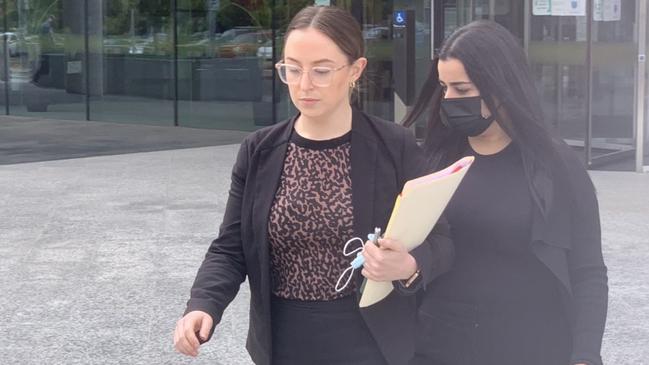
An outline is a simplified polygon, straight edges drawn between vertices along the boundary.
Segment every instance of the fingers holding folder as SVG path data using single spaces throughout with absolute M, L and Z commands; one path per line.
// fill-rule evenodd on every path
M 368 279 L 375 281 L 391 281 L 408 279 L 417 269 L 417 263 L 406 247 L 398 240 L 386 238 L 378 239 L 378 246 L 369 241 L 364 246 L 363 254 L 365 258 L 365 262 L 363 266 L 362 275 Z
M 432 230 L 443 211 L 473 162 L 474 158 L 470 156 L 459 160 L 445 169 L 432 174 L 408 181 L 404 186 L 402 193 L 397 198 L 385 232 L 385 237 L 397 242 L 402 246 L 395 250 L 383 250 L 379 248 L 366 246 L 367 255 L 373 255 L 375 266 L 380 262 L 385 262 L 389 256 L 390 265 L 400 258 L 405 260 L 403 250 L 409 251 L 420 245 Z M 359 305 L 365 307 L 375 304 L 385 298 L 393 289 L 391 282 L 384 280 L 374 280 L 380 277 L 376 266 L 371 269 L 364 269 L 363 274 L 368 278 Z M 382 279 L 397 280 L 386 275 Z M 385 264 L 384 268 L 387 272 L 389 266 Z M 390 271 L 390 275 L 397 272 Z

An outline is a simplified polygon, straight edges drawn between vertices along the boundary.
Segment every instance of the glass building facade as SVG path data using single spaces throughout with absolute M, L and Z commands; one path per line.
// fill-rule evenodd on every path
M 251 131 L 281 120 L 294 113 L 284 85 L 277 79 L 273 65 L 281 56 L 284 31 L 293 14 L 314 1 L 284 0 L 0 0 L 0 25 L 3 35 L 0 51 L 0 104 L 5 114 L 32 117 Z M 419 0 L 409 1 L 333 0 L 314 3 L 339 6 L 350 11 L 362 24 L 369 63 L 356 104 L 367 112 L 396 121 L 404 115 L 427 74 L 434 52 L 454 29 L 476 19 L 494 19 L 518 36 L 526 49 L 548 121 L 555 125 L 568 142 L 580 151 L 589 167 L 623 158 L 635 160 L 635 170 L 641 171 L 645 164 L 647 117 L 645 53 L 647 0 Z

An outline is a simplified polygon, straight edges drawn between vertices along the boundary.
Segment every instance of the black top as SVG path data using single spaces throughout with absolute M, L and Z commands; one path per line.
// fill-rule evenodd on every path
M 335 138 L 324 140 L 313 140 L 302 136 L 295 130 L 291 135 L 290 139 L 290 143 L 305 148 L 312 150 L 325 150 L 339 147 L 347 145 L 351 142 L 351 136 L 352 132 L 350 131 L 341 136 Z
M 344 256 L 343 249 L 345 242 L 353 237 L 353 217 L 350 155 L 351 139 L 351 132 L 337 138 L 326 140 L 310 140 L 293 132 L 286 155 L 278 189 L 271 210 L 268 224 L 273 292 L 275 296 L 288 299 L 317 301 L 334 299 L 349 295 L 354 291 L 354 281 L 341 292 L 336 292 L 335 288 L 338 278 L 349 265 L 351 258 Z
M 447 208 L 447 216 L 451 229 L 451 235 L 456 251 L 456 261 L 451 271 L 440 279 L 436 287 L 437 296 L 456 301 L 477 304 L 482 311 L 493 313 L 507 313 L 513 310 L 534 314 L 538 312 L 547 312 L 550 307 L 554 313 L 561 310 L 560 295 L 557 281 L 552 274 L 536 257 L 530 249 L 530 242 L 533 202 L 528 186 L 519 150 L 513 142 L 503 150 L 493 155 L 480 155 L 470 148 L 465 155 L 474 155 L 476 159 Z
M 474 155 L 476 159 L 450 202 L 446 212 L 456 253 L 456 259 L 451 271 L 439 278 L 430 296 L 441 303 L 429 309 L 431 316 L 455 319 L 433 323 L 433 333 L 448 332 L 448 326 L 458 326 L 462 323 L 472 323 L 472 327 L 462 334 L 454 335 L 447 333 L 436 356 L 452 365 L 472 363 L 506 365 L 520 363 L 554 365 L 569 364 L 571 332 L 562 305 L 560 283 L 553 274 L 534 254 L 531 248 L 531 233 L 534 204 L 527 181 L 520 152 L 513 142 L 494 155 L 481 155 L 469 148 L 465 155 Z M 462 358 L 456 357 L 460 348 L 464 349 Z M 457 308 L 474 308 L 467 312 Z
M 454 218 L 457 263 L 452 273 L 438 279 L 439 285 L 426 291 L 420 307 L 422 334 L 418 351 L 434 352 L 431 344 L 438 343 L 439 348 L 450 348 L 453 336 L 448 333 L 463 328 L 459 351 L 447 350 L 446 354 L 463 355 L 467 353 L 467 343 L 479 344 L 475 338 L 467 340 L 465 331 L 470 323 L 470 334 L 480 334 L 482 350 L 498 356 L 498 346 L 529 352 L 524 346 L 529 345 L 549 355 L 549 348 L 560 364 L 577 364 L 602 365 L 600 353 L 607 312 L 607 269 L 602 256 L 599 211 L 594 187 L 586 170 L 574 151 L 560 139 L 554 139 L 555 152 L 542 157 L 548 166 L 540 166 L 534 159 L 513 146 L 493 156 L 479 156 L 448 210 Z M 528 212 L 532 212 L 528 239 L 521 242 L 515 240 L 497 241 L 493 232 L 484 231 L 478 242 L 483 254 L 482 259 L 472 250 L 467 238 L 458 234 L 460 225 L 469 223 L 469 217 L 482 212 L 479 207 L 489 207 L 490 215 L 480 216 L 489 222 L 506 222 L 504 214 L 518 211 L 522 216 L 509 217 L 520 222 Z M 518 255 L 518 260 L 511 258 L 516 252 L 515 246 L 529 249 L 547 271 L 547 275 L 525 251 Z M 523 170 L 527 178 L 518 187 L 502 182 L 501 174 L 511 174 L 509 181 L 522 180 Z M 453 211 L 460 201 L 471 207 L 463 217 Z M 467 305 L 441 300 L 444 296 L 476 301 Z M 508 158 L 517 163 L 504 170 L 487 173 L 488 167 L 500 169 Z M 476 361 L 469 359 L 468 363 L 503 365 L 510 362 L 498 361 L 489 362 L 482 358 Z M 524 268 L 509 277 L 504 273 L 508 264 L 511 269 L 517 265 Z M 552 278 L 556 280 L 560 298 L 553 300 Z M 499 231 L 515 235 L 517 229 L 505 224 Z M 526 208 L 529 197 L 522 196 L 527 191 L 534 193 L 532 208 Z M 562 301 L 563 309 L 557 316 L 553 315 L 556 301 Z M 492 304 L 500 299 L 506 308 L 519 307 L 509 312 Z M 483 289 L 489 282 L 496 283 L 491 293 Z M 544 308 L 527 295 L 550 304 Z M 540 355 L 535 363 L 553 364 L 557 361 L 543 361 Z M 558 333 L 552 344 L 541 343 Z M 500 315 L 477 313 L 478 309 Z M 485 319 L 491 319 L 491 326 L 483 324 Z M 438 327 L 440 323 L 449 324 L 445 329 Z M 554 319 L 545 326 L 543 319 Z M 538 309 L 538 316 L 528 315 Z M 525 320 L 535 322 L 526 327 Z M 523 362 L 531 364 L 529 355 Z M 470 268 L 470 260 L 478 264 Z M 461 282 L 469 286 L 459 289 Z M 541 345 L 534 346 L 535 337 Z M 453 160 L 463 155 L 449 156 Z M 529 330 L 533 327 L 544 332 Z M 467 203 L 471 195 L 474 201 Z M 489 328 L 498 330 L 489 333 Z M 502 334 L 506 328 L 508 336 Z

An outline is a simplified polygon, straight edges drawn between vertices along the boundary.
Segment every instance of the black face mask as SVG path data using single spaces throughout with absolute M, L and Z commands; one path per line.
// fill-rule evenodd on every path
M 470 97 L 443 99 L 441 103 L 440 114 L 441 119 L 444 124 L 451 129 L 456 131 L 465 136 L 475 137 L 483 133 L 491 124 L 495 119 L 494 114 L 487 118 L 483 118 L 481 114 L 481 96 Z

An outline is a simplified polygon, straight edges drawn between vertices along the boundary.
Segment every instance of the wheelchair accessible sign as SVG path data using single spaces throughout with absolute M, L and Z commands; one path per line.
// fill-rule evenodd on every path
M 398 10 L 393 12 L 393 27 L 398 28 L 402 28 L 406 27 L 407 16 L 405 10 Z

